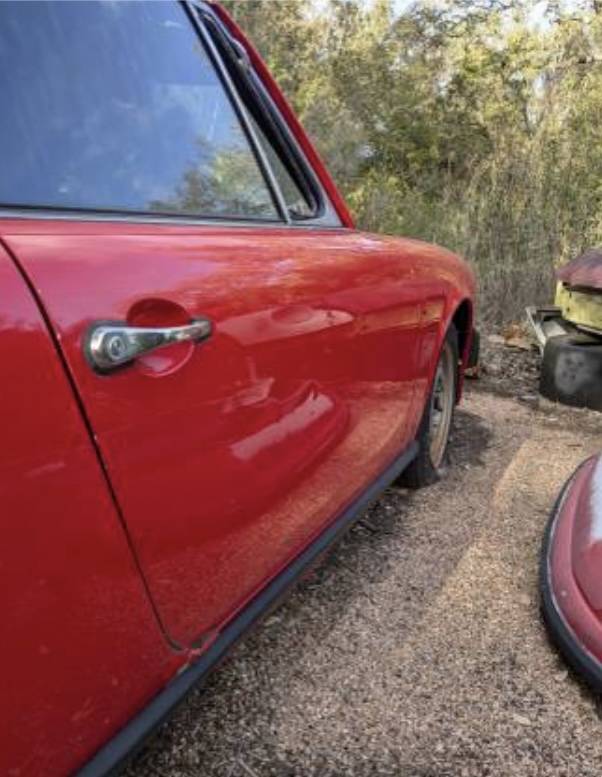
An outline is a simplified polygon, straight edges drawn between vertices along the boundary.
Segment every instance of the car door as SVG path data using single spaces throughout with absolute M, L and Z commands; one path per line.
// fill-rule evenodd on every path
M 344 228 L 325 192 L 319 190 L 321 216 L 293 218 L 280 172 L 268 163 L 269 133 L 240 101 L 208 38 L 183 5 L 160 3 L 50 3 L 30 11 L 27 4 L 0 4 L 0 53 L 15 75 L 7 85 L 16 118 L 2 129 L 1 236 L 29 278 L 55 332 L 94 435 L 145 580 L 167 633 L 175 643 L 200 645 L 306 545 L 406 448 L 415 419 L 414 382 L 419 339 L 420 297 L 411 256 L 394 241 Z M 312 208 L 291 171 L 293 192 Z
M 0 422 L 3 434 L 0 455 L 1 544 L 0 549 L 0 605 L 3 637 L 0 682 L 2 689 L 2 726 L 0 730 L 0 775 L 70 774 L 176 674 L 186 657 L 172 652 L 160 629 L 124 533 L 90 437 L 52 338 L 23 278 L 0 245 Z

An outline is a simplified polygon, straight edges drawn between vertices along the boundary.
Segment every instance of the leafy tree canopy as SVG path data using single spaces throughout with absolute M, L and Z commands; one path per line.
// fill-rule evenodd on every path
M 463 253 L 480 269 L 485 317 L 501 320 L 519 315 L 524 303 L 550 300 L 553 266 L 589 246 L 602 242 L 602 0 L 551 0 L 545 5 L 525 0 L 447 0 L 443 2 L 416 2 L 397 15 L 392 0 L 278 0 L 227 0 L 226 5 L 257 46 L 324 157 L 362 227 L 435 240 Z

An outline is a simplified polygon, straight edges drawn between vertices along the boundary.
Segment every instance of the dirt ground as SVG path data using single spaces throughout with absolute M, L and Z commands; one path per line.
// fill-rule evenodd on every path
M 467 777 L 473 775 L 546 775 L 584 777 L 602 775 L 602 705 L 570 674 L 548 642 L 539 615 L 537 568 L 542 532 L 558 489 L 578 463 L 602 446 L 602 415 L 556 407 L 533 397 L 532 384 L 500 386 L 488 377 L 470 386 L 459 410 L 451 449 L 452 465 L 445 481 L 416 494 L 391 487 L 315 573 L 298 587 L 290 599 L 235 651 L 228 663 L 191 696 L 130 767 L 128 777 L 172 776 L 235 777 L 321 777 L 395 775 L 402 777 Z

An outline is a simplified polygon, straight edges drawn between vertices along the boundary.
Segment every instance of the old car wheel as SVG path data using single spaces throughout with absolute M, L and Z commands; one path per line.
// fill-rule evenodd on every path
M 458 355 L 458 339 L 455 327 L 451 325 L 442 346 L 430 395 L 425 408 L 417 436 L 419 447 L 418 455 L 400 478 L 400 484 L 412 488 L 418 488 L 431 484 L 440 478 L 445 469 L 446 457 L 456 400 L 459 356 Z
M 583 333 L 575 332 L 574 334 L 551 337 L 545 344 L 540 375 L 539 391 L 544 397 L 567 405 L 602 410 L 602 339 Z

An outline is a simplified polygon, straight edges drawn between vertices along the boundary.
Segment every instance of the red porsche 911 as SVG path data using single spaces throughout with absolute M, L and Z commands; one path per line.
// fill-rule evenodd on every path
M 471 347 L 475 281 L 459 257 L 431 244 L 359 232 L 317 153 L 254 48 L 219 5 L 201 2 L 99 2 L 0 2 L 0 342 L 2 401 L 0 600 L 3 612 L 0 774 L 15 777 L 106 774 L 115 770 L 174 706 L 388 484 L 401 476 L 412 487 L 432 482 L 444 466 L 449 431 Z

